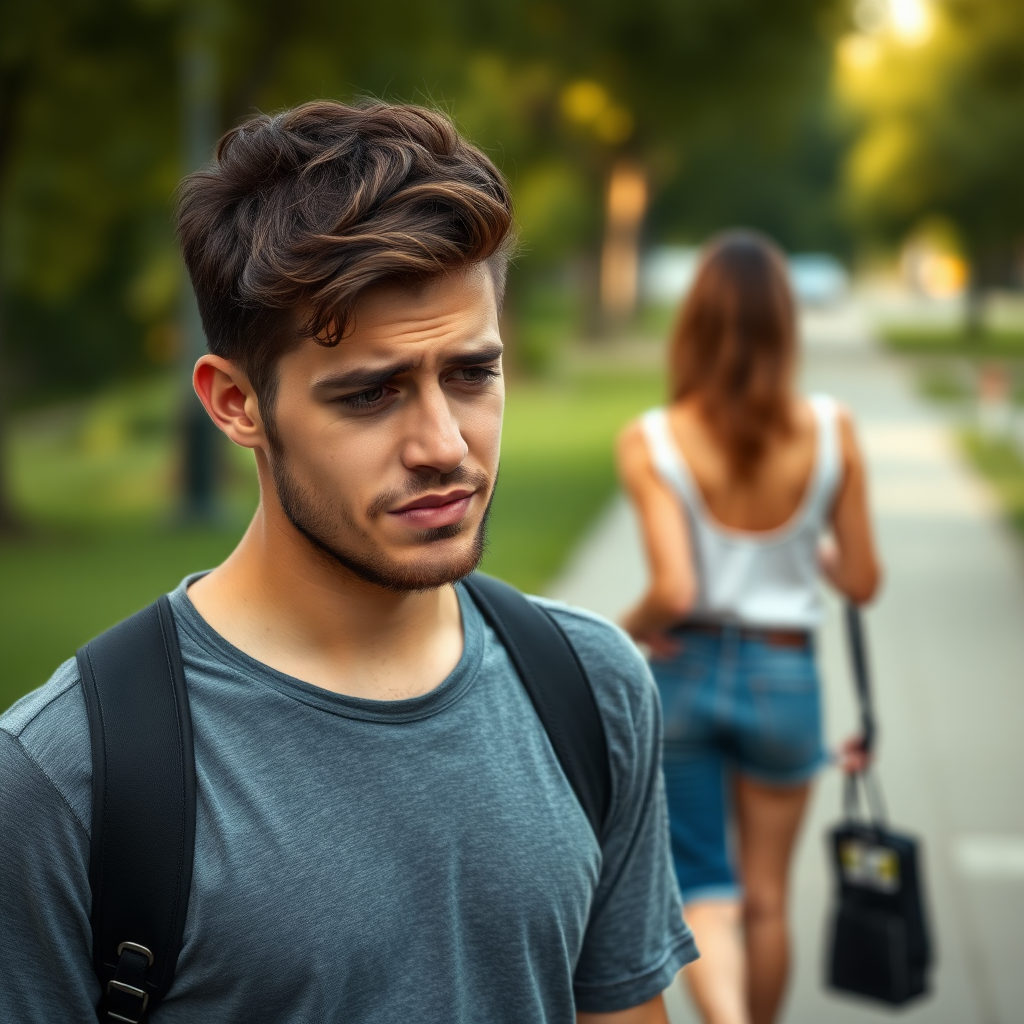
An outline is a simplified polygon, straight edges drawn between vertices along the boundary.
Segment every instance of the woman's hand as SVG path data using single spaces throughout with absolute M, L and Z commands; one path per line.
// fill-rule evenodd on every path
M 846 774 L 858 774 L 863 772 L 870 766 L 873 759 L 873 753 L 865 748 L 863 736 L 856 736 L 848 739 L 841 744 L 838 752 L 836 761 L 839 768 Z
M 683 646 L 682 641 L 665 632 L 651 631 L 634 637 L 637 641 L 648 648 L 653 659 L 658 660 L 668 660 L 678 655 L 681 651 Z
M 667 660 L 678 654 L 682 647 L 681 642 L 670 634 L 664 624 L 655 618 L 654 622 L 650 621 L 649 611 L 646 601 L 642 601 L 623 616 L 621 623 L 622 627 L 636 643 L 643 645 L 648 649 L 652 657 L 661 660 Z
M 837 545 L 832 537 L 825 537 L 818 544 L 818 563 L 824 578 L 838 590 L 837 581 L 840 571 L 840 557 Z

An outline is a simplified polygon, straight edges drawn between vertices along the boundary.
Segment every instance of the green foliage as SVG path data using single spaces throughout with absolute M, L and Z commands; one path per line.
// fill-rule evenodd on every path
M 974 431 L 966 431 L 961 438 L 963 447 L 973 463 L 994 487 L 1006 516 L 1018 534 L 1024 538 L 1024 462 L 1012 442 L 989 439 Z
M 169 525 L 177 491 L 176 424 L 181 411 L 178 379 L 166 374 L 160 377 L 117 384 L 92 400 L 50 407 L 18 419 L 11 444 L 11 476 L 20 511 L 37 529 L 58 533 L 136 529 L 163 522 Z M 250 517 L 257 495 L 249 453 L 232 445 L 218 433 L 218 453 L 224 493 L 224 518 L 239 529 Z
M 955 355 L 975 359 L 998 357 L 1024 357 L 1024 331 L 1004 329 L 989 328 L 978 337 L 959 327 L 891 326 L 883 329 L 882 338 L 887 347 L 904 354 L 919 355 Z
M 944 363 L 926 365 L 918 375 L 918 390 L 925 397 L 935 402 L 961 404 L 973 398 L 974 389 L 967 384 L 964 373 L 958 373 L 956 368 Z
M 851 234 L 841 205 L 840 186 L 848 132 L 829 92 L 830 61 L 824 44 L 808 53 L 804 93 L 795 98 L 783 118 L 743 118 L 744 130 L 738 131 L 735 117 L 722 117 L 693 130 L 679 147 L 685 156 L 679 169 L 658 195 L 650 216 L 651 235 L 700 239 L 726 227 L 745 226 L 764 231 L 789 251 L 827 251 L 846 256 L 852 248 Z
M 853 37 L 844 48 L 841 83 L 849 104 L 860 119 L 860 134 L 848 166 L 851 208 L 864 227 L 883 237 L 898 237 L 928 214 L 944 217 L 955 226 L 972 264 L 974 282 L 979 288 L 1002 282 L 1009 266 L 1009 253 L 1024 229 L 1024 192 L 1020 187 L 1020 170 L 1024 161 L 1024 7 L 1017 0 L 938 0 L 930 5 L 934 20 L 926 38 L 909 43 L 893 35 L 877 38 Z
M 167 14 L 124 0 L 103 4 L 41 2 L 23 5 L 7 0 L 2 5 L 3 32 L 0 52 L 0 283 L 10 305 L 0 330 L 7 363 L 3 371 L 22 398 L 30 388 L 51 394 L 63 385 L 88 386 L 126 359 L 128 370 L 138 367 L 141 333 L 145 325 L 169 314 L 177 283 L 154 303 L 153 289 L 138 288 L 168 248 L 167 200 L 178 176 L 174 36 Z
M 181 280 L 171 237 L 169 198 L 182 171 L 181 83 L 186 60 L 207 53 L 215 65 L 217 85 L 209 114 L 214 133 L 260 109 L 271 110 L 321 96 L 349 99 L 366 94 L 441 105 L 499 164 L 513 181 L 522 227 L 521 289 L 580 251 L 594 249 L 601 232 L 603 186 L 611 160 L 626 152 L 648 164 L 656 188 L 668 187 L 706 125 L 745 122 L 783 124 L 826 45 L 839 0 L 689 0 L 685 3 L 564 0 L 418 3 L 411 0 L 355 7 L 316 0 L 111 0 L 107 3 L 0 0 L 4 28 L 0 48 L 0 279 L 9 306 L 0 340 L 20 400 L 88 386 L 174 356 L 173 329 Z
M 578 300 L 574 293 L 556 280 L 547 282 L 542 279 L 533 283 L 529 289 L 523 289 L 513 298 L 514 310 L 509 314 L 511 319 L 504 332 L 506 344 L 511 342 L 514 370 L 535 377 L 544 376 L 556 366 L 560 357 L 576 337 L 581 317 Z

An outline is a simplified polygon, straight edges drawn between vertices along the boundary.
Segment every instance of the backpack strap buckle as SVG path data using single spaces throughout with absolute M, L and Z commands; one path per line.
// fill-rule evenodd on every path
M 125 1024 L 141 1024 L 149 1002 L 149 996 L 144 987 L 146 971 L 154 964 L 153 954 L 147 947 L 131 942 L 122 942 L 117 949 L 119 959 L 114 978 L 107 984 L 107 1019 Z
M 89 870 L 93 969 L 100 984 L 99 1019 L 135 1024 L 151 1016 L 172 984 L 182 943 L 193 868 L 196 806 L 196 773 L 187 690 L 173 612 L 166 595 L 80 649 L 77 659 L 89 722 L 92 754 L 92 829 Z M 145 779 L 145 799 L 140 799 L 140 781 Z

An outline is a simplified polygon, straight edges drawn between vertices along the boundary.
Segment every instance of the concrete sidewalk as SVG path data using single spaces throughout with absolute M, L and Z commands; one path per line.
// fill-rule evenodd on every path
M 880 772 L 893 825 L 922 837 L 938 957 L 932 996 L 900 1014 L 906 1021 L 942 1024 L 1012 1024 L 1024 1020 L 1024 971 L 1017 958 L 1024 945 L 1024 803 L 1016 787 L 1024 776 L 1024 559 L 985 488 L 963 464 L 942 418 L 916 397 L 904 369 L 871 346 L 855 310 L 806 324 L 805 386 L 838 396 L 854 410 L 870 465 L 872 500 L 886 574 L 884 592 L 866 617 L 881 729 Z M 840 784 L 832 770 L 819 783 L 794 868 L 793 910 L 795 966 L 785 1021 L 800 1024 L 892 1020 L 893 1013 L 824 993 L 821 983 L 824 929 L 831 896 L 824 844 L 825 830 L 840 817 Z M 551 591 L 551 595 L 615 618 L 643 589 L 645 569 L 637 528 L 627 504 L 620 497 L 606 510 Z M 834 743 L 855 730 L 856 713 L 837 600 L 830 600 L 828 619 L 820 638 L 829 740 Z M 676 985 L 670 1004 L 674 1024 L 696 1020 Z

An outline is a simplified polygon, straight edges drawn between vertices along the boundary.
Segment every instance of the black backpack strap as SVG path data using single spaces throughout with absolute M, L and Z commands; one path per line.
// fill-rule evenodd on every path
M 603 725 L 591 685 L 574 649 L 552 616 L 508 584 L 480 573 L 474 573 L 463 581 L 477 606 L 506 649 L 531 699 L 563 770 L 585 813 L 597 838 L 601 839 L 611 797 L 611 780 L 608 750 Z
M 136 1023 L 152 1011 L 170 988 L 182 942 L 192 874 L 196 808 L 196 784 L 190 713 L 178 640 L 169 600 L 165 597 L 85 645 L 76 653 L 90 724 L 93 768 L 92 785 L 91 888 L 94 968 L 101 983 L 100 1018 Z

